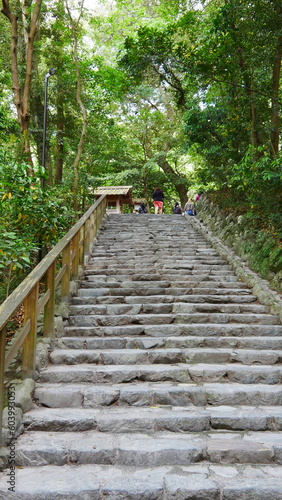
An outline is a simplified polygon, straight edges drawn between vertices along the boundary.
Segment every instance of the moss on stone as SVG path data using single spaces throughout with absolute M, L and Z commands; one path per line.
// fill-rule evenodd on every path
M 203 196 L 197 206 L 198 217 L 225 243 L 247 262 L 249 266 L 263 278 L 268 280 L 271 287 L 278 292 L 282 293 L 282 248 L 272 235 L 263 229 L 258 231 L 252 227 L 244 217 L 241 221 L 233 214 L 226 215 L 215 203 L 210 201 L 207 196 Z

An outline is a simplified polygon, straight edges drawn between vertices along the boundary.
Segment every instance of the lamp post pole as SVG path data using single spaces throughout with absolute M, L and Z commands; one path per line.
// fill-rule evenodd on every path
M 45 173 L 46 153 L 46 140 L 47 118 L 47 103 L 48 85 L 49 77 L 53 75 L 55 75 L 54 74 L 56 70 L 52 67 L 45 75 L 44 84 L 45 82 L 44 89 L 44 101 L 43 122 L 43 132 L 42 153 L 42 169 L 41 186 L 43 189 L 44 185 L 44 177 L 43 177 Z

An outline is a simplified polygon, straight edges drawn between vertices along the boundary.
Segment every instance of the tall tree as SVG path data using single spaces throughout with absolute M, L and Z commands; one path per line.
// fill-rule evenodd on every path
M 32 76 L 34 45 L 35 39 L 38 28 L 40 12 L 42 0 L 27 1 L 21 3 L 17 1 L 17 10 L 19 7 L 23 25 L 19 26 L 19 20 L 18 11 L 11 8 L 9 0 L 2 0 L 2 7 L 1 12 L 6 17 L 10 24 L 10 36 L 11 42 L 10 46 L 11 68 L 14 102 L 16 108 L 22 139 L 22 147 L 25 158 L 32 168 L 33 163 L 31 154 L 29 132 L 30 115 L 29 102 Z M 23 63 L 19 62 L 20 38 L 25 45 L 25 49 L 21 54 L 21 59 L 23 56 Z
M 79 58 L 79 49 L 78 45 L 79 41 L 79 34 L 81 21 L 83 10 L 84 0 L 81 1 L 78 10 L 77 17 L 75 18 L 69 6 L 68 0 L 66 0 L 66 7 L 69 17 L 69 21 L 73 36 L 73 55 L 75 67 L 77 89 L 76 90 L 76 97 L 80 110 L 82 118 L 82 124 L 79 142 L 77 146 L 77 152 L 75 157 L 73 166 L 74 176 L 73 190 L 74 200 L 74 209 L 78 211 L 78 187 L 79 165 L 82 155 L 87 127 L 87 111 L 83 102 L 82 93 L 83 82 L 80 69 Z

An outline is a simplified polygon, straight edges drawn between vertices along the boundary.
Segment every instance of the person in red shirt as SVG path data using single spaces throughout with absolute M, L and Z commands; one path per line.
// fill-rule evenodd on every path
M 160 214 L 164 213 L 163 212 L 163 209 L 164 195 L 162 191 L 158 186 L 157 188 L 155 188 L 152 195 L 154 207 L 155 207 L 155 214 L 161 213 Z

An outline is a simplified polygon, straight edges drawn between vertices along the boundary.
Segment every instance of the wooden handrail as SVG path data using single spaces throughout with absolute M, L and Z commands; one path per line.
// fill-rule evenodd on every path
M 61 283 L 61 301 L 69 301 L 69 295 L 70 281 L 78 278 L 78 266 L 84 266 L 85 256 L 89 251 L 91 243 L 99 229 L 103 218 L 106 212 L 106 195 L 102 195 L 56 245 L 50 251 L 44 258 L 0 306 L 0 445 L 2 441 L 2 426 L 5 371 L 21 347 L 23 348 L 22 371 L 22 378 L 34 377 L 36 357 L 37 327 L 39 315 L 43 312 L 44 319 L 43 324 L 43 334 L 47 337 L 52 337 L 54 333 L 55 299 L 55 289 Z M 6 325 L 21 304 L 24 304 L 24 326 L 17 333 L 7 352 L 5 354 Z M 43 283 L 45 290 L 39 298 L 39 287 Z

